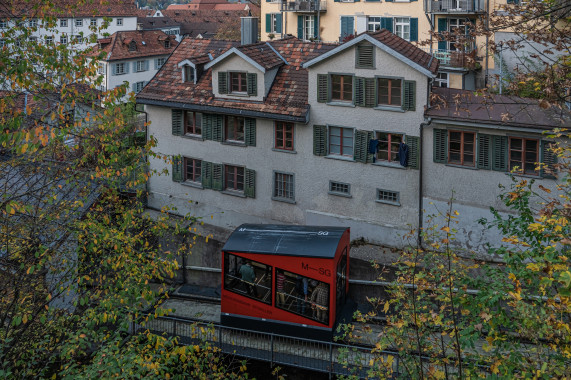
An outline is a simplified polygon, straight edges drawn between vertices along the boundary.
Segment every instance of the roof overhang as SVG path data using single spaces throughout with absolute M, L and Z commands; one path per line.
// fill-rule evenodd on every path
M 434 78 L 436 74 L 432 74 L 429 70 L 394 50 L 390 48 L 386 45 L 367 34 L 363 34 L 359 36 L 313 59 L 306 62 L 301 66 L 304 68 L 308 68 L 313 65 L 320 63 L 342 51 L 343 51 L 363 41 L 367 41 L 382 50 L 418 71 L 426 76 L 430 78 Z
M 549 127 L 525 126 L 511 125 L 499 123 L 492 123 L 480 121 L 469 121 L 456 119 L 452 117 L 445 117 L 429 116 L 433 124 L 435 123 L 444 125 L 459 126 L 468 128 L 489 129 L 531 133 L 536 134 L 541 134 L 553 129 L 555 127 Z
M 266 69 L 235 47 L 233 47 L 212 61 L 205 65 L 205 70 L 211 67 L 224 60 L 233 54 L 237 55 L 255 67 L 263 73 L 265 73 Z

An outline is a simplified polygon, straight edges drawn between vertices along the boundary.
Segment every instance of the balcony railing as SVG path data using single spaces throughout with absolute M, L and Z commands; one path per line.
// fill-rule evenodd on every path
M 305 1 L 301 0 L 289 1 L 284 0 L 280 2 L 280 11 L 299 12 L 322 12 L 326 11 L 327 6 L 325 1 L 313 0 Z
M 483 0 L 426 0 L 427 8 L 428 13 L 476 13 L 485 11 L 485 4 Z
M 434 58 L 437 58 L 440 62 L 440 67 L 445 66 L 450 67 L 470 69 L 475 69 L 476 65 L 476 50 L 473 50 L 469 53 L 458 51 L 439 50 L 435 49 L 430 53 L 429 48 L 424 48 L 425 51 L 432 54 Z

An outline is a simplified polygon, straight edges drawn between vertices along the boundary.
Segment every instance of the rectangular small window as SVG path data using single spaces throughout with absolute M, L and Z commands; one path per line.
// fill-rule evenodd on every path
M 37 19 L 31 19 L 29 22 L 29 26 L 33 28 L 37 27 Z
M 539 140 L 535 139 L 519 138 L 510 137 L 509 142 L 509 167 L 510 171 L 515 171 L 519 173 L 531 175 L 539 175 L 539 171 L 536 168 L 539 161 Z
M 116 25 L 118 26 L 122 26 L 123 24 L 123 19 L 121 18 L 117 18 L 116 21 Z
M 275 149 L 292 150 L 294 149 L 294 123 L 282 122 L 275 122 Z
M 202 179 L 201 174 L 202 165 L 202 161 L 197 159 L 192 158 L 184 157 L 184 180 L 190 182 L 201 183 Z
M 247 76 L 245 72 L 230 72 L 230 78 L 231 92 L 236 93 L 247 93 Z
M 170 46 L 170 39 L 169 41 L 168 39 L 164 41 L 164 44 L 165 48 L 170 48 L 171 44 Z
M 7 22 L 4 20 L 0 20 L 0 28 L 6 28 L 7 26 Z
M 367 31 L 372 32 L 379 31 L 381 28 L 381 17 L 368 17 L 367 20 Z
M 224 178 L 225 182 L 224 189 L 226 190 L 244 192 L 244 171 L 245 173 L 244 167 L 241 167 L 229 165 L 225 165 L 225 172 Z
M 402 104 L 402 80 L 398 79 L 378 78 L 378 105 L 383 105 L 396 106 L 400 107 Z
M 274 172 L 274 180 L 273 199 L 280 200 L 286 200 L 291 201 L 295 200 L 294 178 L 294 174 L 285 173 L 279 172 Z
M 73 36 L 73 39 L 74 43 L 79 44 L 83 42 L 83 37 L 80 35 L 77 35 Z
M 189 111 L 184 111 L 184 126 L 185 134 L 190 135 L 202 135 L 202 114 L 200 113 Z
M 67 27 L 68 25 L 68 19 L 60 19 L 60 27 Z
M 50 45 L 53 44 L 53 36 L 47 36 L 46 35 L 45 40 L 46 45 Z
M 165 64 L 166 60 L 166 58 L 158 58 L 157 61 L 157 69 L 159 69 Z
M 353 77 L 350 75 L 331 75 L 331 101 L 352 102 L 353 100 Z
M 225 116 L 225 140 L 228 141 L 244 142 L 245 123 L 245 119 L 243 117 L 229 116 Z
M 82 27 L 83 25 L 83 19 L 76 19 L 75 22 L 75 26 L 78 27 Z
M 312 39 L 316 37 L 315 34 L 315 16 L 311 15 L 304 15 L 303 18 L 303 37 L 302 39 L 307 41 Z
M 98 66 L 98 74 L 104 74 L 105 72 L 105 64 L 103 63 L 99 63 Z
M 97 26 L 97 19 L 93 18 L 91 19 L 90 20 L 90 26 Z
M 400 196 L 399 192 L 392 191 L 380 189 L 377 189 L 377 202 L 400 206 Z
M 350 184 L 339 182 L 333 181 L 329 181 L 329 194 L 336 195 L 346 196 L 350 196 Z
M 38 38 L 37 36 L 30 36 L 29 39 L 30 42 L 37 42 Z
M 399 162 L 399 158 L 398 154 L 400 145 L 403 141 L 403 135 L 391 133 L 377 132 L 376 136 L 378 140 L 377 153 L 377 159 L 381 161 L 392 162 Z
M 125 63 L 117 63 L 116 66 L 116 73 L 117 75 L 121 75 L 126 73 L 126 70 Z
M 184 78 L 184 82 L 187 82 L 194 83 L 195 78 L 194 77 L 194 68 L 189 65 L 184 65 L 183 67 L 184 73 L 183 71 Z
M 239 295 L 250 298 L 258 302 L 262 302 L 271 305 L 272 301 L 271 288 L 272 290 L 272 267 L 267 265 L 225 252 L 224 255 L 224 289 Z
M 144 88 L 144 83 L 146 82 L 142 81 L 139 81 L 141 82 L 136 82 L 135 85 L 135 92 L 138 93 Z
M 2 48 L 6 46 L 6 42 L 5 39 L 0 39 L 0 48 Z
M 410 41 L 410 18 L 404 18 L 396 17 L 394 20 L 394 26 L 395 34 L 400 37 L 407 41 Z
M 60 38 L 60 43 L 63 44 L 67 44 L 68 42 L 68 40 L 67 35 L 61 35 Z
M 137 70 L 137 72 L 141 72 L 146 70 L 146 62 L 143 60 L 139 61 L 138 60 L 136 64 Z
M 448 138 L 448 163 L 452 164 L 475 167 L 475 133 L 471 132 L 457 131 L 450 130 Z
M 273 33 L 281 33 L 281 29 L 279 32 L 278 29 L 278 17 L 280 18 L 282 17 L 280 13 L 273 13 L 275 14 L 270 14 L 270 32 Z
M 435 80 L 435 86 L 437 87 L 448 88 L 449 86 L 449 84 L 448 73 L 439 72 L 436 77 Z
M 354 151 L 354 132 L 352 128 L 335 127 L 331 126 L 329 129 L 329 134 L 328 138 L 329 144 L 329 155 L 336 155 L 353 157 Z

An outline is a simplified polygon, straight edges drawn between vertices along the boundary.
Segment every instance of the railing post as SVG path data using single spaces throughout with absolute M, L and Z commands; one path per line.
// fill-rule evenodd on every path
M 271 368 L 273 368 L 274 354 L 274 335 L 275 334 L 271 333 Z
M 330 363 L 329 368 L 329 379 L 331 380 L 332 378 L 333 366 L 334 368 L 332 353 L 333 350 L 332 349 L 333 344 L 330 341 L 329 343 L 329 359 Z

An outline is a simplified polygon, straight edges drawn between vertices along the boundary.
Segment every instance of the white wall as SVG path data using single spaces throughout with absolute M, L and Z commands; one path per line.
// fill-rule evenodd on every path
M 134 59 L 113 61 L 104 61 L 105 67 L 105 76 L 103 80 L 103 84 L 106 90 L 109 90 L 119 86 L 125 81 L 129 82 L 129 91 L 133 91 L 133 84 L 140 81 L 149 82 L 155 75 L 158 71 L 155 62 L 157 58 L 167 58 L 169 55 L 164 55 L 160 56 L 144 57 L 138 59 Z M 129 66 L 129 71 L 127 74 L 113 75 L 113 65 L 118 63 L 124 63 Z M 148 70 L 140 72 L 136 71 L 133 64 L 138 61 L 148 61 Z

